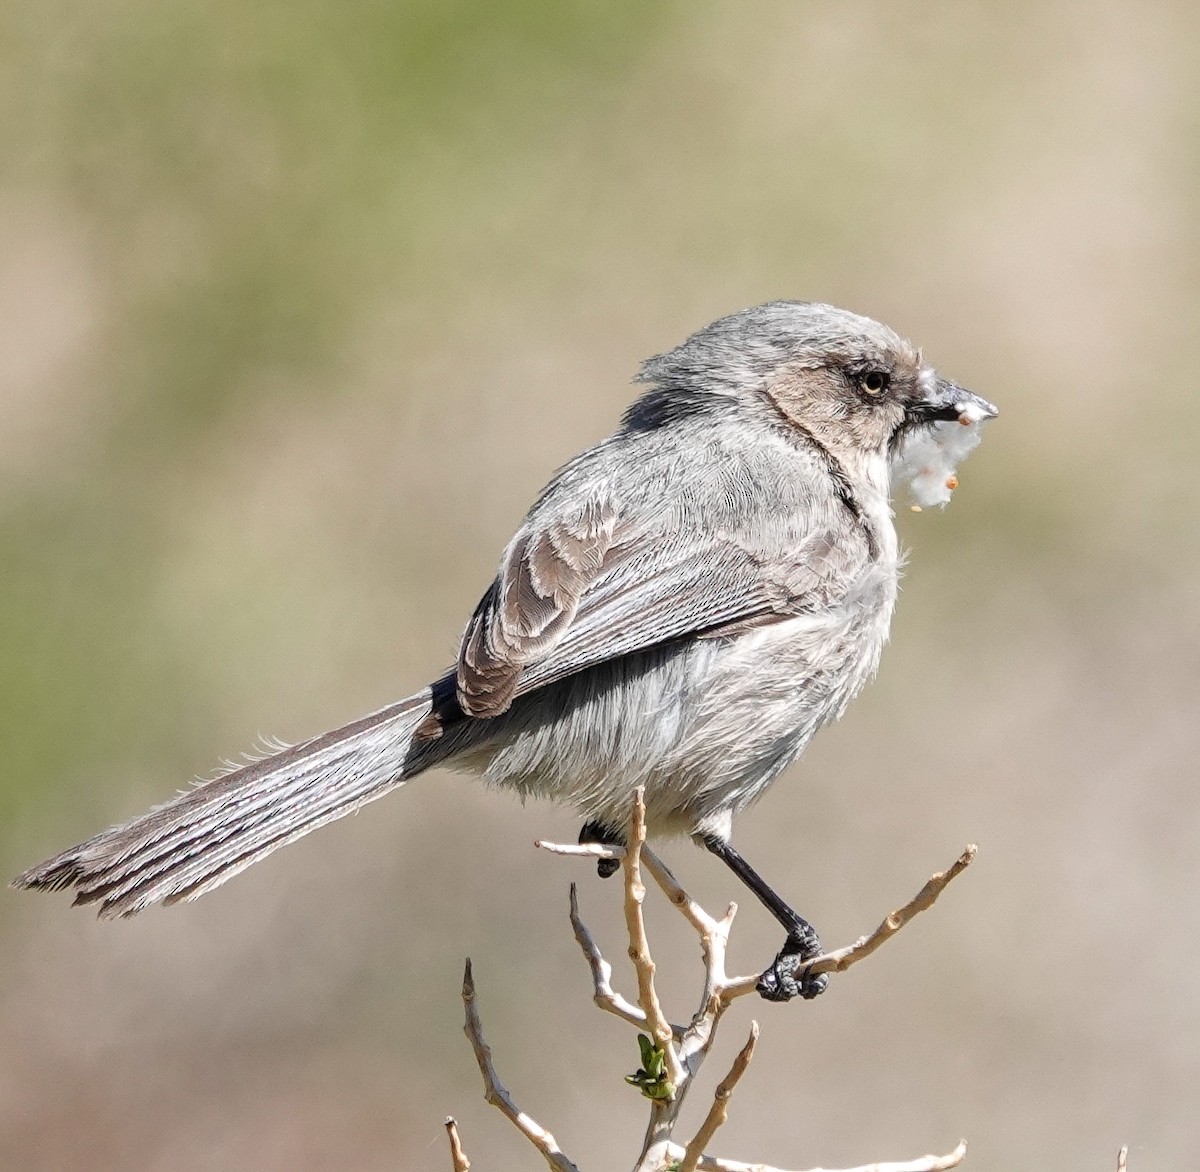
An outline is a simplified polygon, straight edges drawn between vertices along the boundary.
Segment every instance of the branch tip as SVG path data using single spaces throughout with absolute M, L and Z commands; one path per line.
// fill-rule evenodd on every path
M 812 974 L 829 973 L 841 973 L 873 953 L 921 912 L 929 909 L 949 884 L 963 872 L 975 858 L 978 849 L 970 843 L 945 871 L 935 872 L 914 897 L 901 907 L 888 914 L 875 930 L 867 936 L 861 937 L 851 945 L 819 956 L 809 964 L 808 969 Z M 739 978 L 731 982 L 724 996 L 730 999 L 753 992 L 757 982 L 757 976 Z
M 555 1172 L 578 1172 L 576 1165 L 568 1159 L 558 1146 L 554 1136 L 518 1107 L 496 1071 L 491 1050 L 485 1039 L 477 1002 L 471 961 L 468 957 L 465 963 L 462 993 L 465 1014 L 464 1031 L 471 1043 L 484 1085 L 484 1099 L 497 1108 L 530 1142 Z
M 748 1039 L 735 1058 L 728 1073 L 718 1085 L 714 1093 L 713 1102 L 705 1119 L 691 1141 L 686 1147 L 677 1172 L 696 1172 L 707 1146 L 717 1131 L 727 1121 L 729 1101 L 735 1088 L 750 1064 L 759 1034 L 758 1022 L 752 1020 Z
M 457 1128 L 456 1120 L 451 1116 L 447 1116 L 444 1125 L 447 1133 L 451 1154 L 453 1172 L 469 1172 L 470 1162 L 462 1148 Z

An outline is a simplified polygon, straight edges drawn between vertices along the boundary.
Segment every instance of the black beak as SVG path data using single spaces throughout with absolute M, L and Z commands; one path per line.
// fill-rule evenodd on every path
M 972 423 L 996 417 L 999 410 L 988 401 L 968 390 L 948 380 L 937 378 L 934 382 L 933 390 L 924 398 L 913 401 L 907 407 L 908 423 L 914 425 L 942 421 Z

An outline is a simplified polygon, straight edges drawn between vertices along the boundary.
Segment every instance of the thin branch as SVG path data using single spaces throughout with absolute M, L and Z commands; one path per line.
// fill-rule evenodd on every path
M 462 1148 L 455 1119 L 447 1116 L 445 1123 L 452 1159 L 453 1172 L 469 1172 L 471 1165 Z
M 588 962 L 593 978 L 593 1000 L 598 1007 L 640 1028 L 648 1028 L 647 1017 L 643 1010 L 613 989 L 611 982 L 612 966 L 603 956 L 592 935 L 579 914 L 576 884 L 572 883 L 570 887 L 570 918 L 575 938 Z M 677 1038 L 683 1035 L 683 1027 L 671 1025 L 672 1033 Z
M 941 1156 L 927 1155 L 910 1161 L 880 1162 L 836 1171 L 841 1172 L 945 1172 L 958 1166 L 965 1157 L 967 1149 L 966 1141 L 962 1140 L 952 1152 Z M 781 1172 L 785 1171 L 762 1163 L 750 1163 L 707 1156 L 702 1156 L 697 1165 L 697 1172 Z M 681 1156 L 684 1150 L 677 1145 L 672 1145 L 671 1157 Z M 834 1171 L 815 1167 L 805 1172 L 832 1172 Z
M 716 920 L 689 895 L 666 865 L 649 847 L 642 846 L 641 855 L 646 867 L 666 897 L 701 935 L 718 931 L 723 923 L 727 925 L 736 913 L 736 904 L 731 902 L 722 921 Z
M 978 847 L 974 844 L 969 844 L 954 863 L 944 871 L 935 873 L 909 902 L 889 915 L 870 936 L 861 939 L 848 948 L 833 954 L 828 968 L 814 968 L 815 972 L 842 972 L 872 953 L 893 936 L 919 913 L 929 909 L 948 885 L 972 863 L 976 856 Z
M 806 968 L 812 973 L 842 973 L 874 952 L 897 933 L 919 913 L 930 908 L 952 880 L 962 873 L 976 857 L 977 847 L 970 843 L 955 862 L 944 871 L 936 872 L 910 901 L 887 916 L 870 935 L 861 937 L 851 945 L 818 956 Z M 724 994 L 729 1000 L 755 992 L 758 980 L 758 974 L 733 979 Z
M 749 1066 L 759 1034 L 758 1023 L 752 1021 L 748 1040 L 735 1058 L 729 1072 L 715 1090 L 713 1103 L 703 1123 L 687 1146 L 678 1167 L 678 1172 L 696 1172 L 705 1148 L 728 1118 L 728 1103 L 737 1084 Z
M 535 847 L 557 855 L 613 860 L 622 860 L 625 856 L 625 851 L 623 847 L 597 843 L 576 843 L 562 844 L 539 839 L 534 841 Z
M 471 962 L 468 957 L 465 965 L 462 994 L 465 1010 L 464 1031 L 471 1042 L 484 1083 L 485 1100 L 500 1110 L 543 1156 L 549 1166 L 559 1172 L 578 1172 L 577 1166 L 563 1154 L 552 1134 L 517 1107 L 510 1094 L 500 1081 L 493 1062 L 491 1050 L 485 1040 L 478 1010 Z
M 640 858 L 646 835 L 644 792 L 640 786 L 635 793 L 628 842 L 622 865 L 624 881 L 624 911 L 629 940 L 629 953 L 637 976 L 639 1004 L 645 1013 L 648 1031 L 656 1044 L 664 1050 L 668 1076 L 673 1087 L 678 1088 L 682 1082 L 684 1073 L 673 1042 L 674 1032 L 661 1007 L 654 984 L 655 964 L 650 954 L 642 910 L 646 889 L 641 877 Z

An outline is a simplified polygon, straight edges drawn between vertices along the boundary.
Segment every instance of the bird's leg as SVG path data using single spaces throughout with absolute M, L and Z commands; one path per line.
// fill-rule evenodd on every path
M 786 1001 L 798 995 L 804 999 L 812 999 L 824 991 L 828 982 L 826 974 L 811 974 L 806 967 L 807 962 L 820 955 L 822 948 L 819 936 L 811 924 L 791 908 L 722 836 L 701 834 L 697 836 L 701 843 L 728 866 L 787 931 L 785 944 L 770 967 L 763 973 L 756 989 L 765 1000 Z
M 625 837 L 597 820 L 588 820 L 581 829 L 577 840 L 581 843 L 595 843 L 607 846 L 625 847 Z M 616 859 L 598 859 L 597 864 L 597 872 L 600 878 L 608 878 L 620 868 L 620 861 Z

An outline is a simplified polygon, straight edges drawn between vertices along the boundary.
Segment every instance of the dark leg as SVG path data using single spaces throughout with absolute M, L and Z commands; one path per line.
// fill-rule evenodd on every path
M 596 843 L 608 846 L 625 847 L 624 836 L 595 820 L 586 822 L 580 831 L 578 841 L 582 843 Z M 598 859 L 597 864 L 597 873 L 602 878 L 608 878 L 620 868 L 620 861 L 615 859 Z
M 698 836 L 701 843 L 728 866 L 786 930 L 787 936 L 784 946 L 771 966 L 761 976 L 757 988 L 761 996 L 771 1001 L 786 1001 L 798 995 L 805 999 L 811 999 L 825 990 L 828 982 L 825 974 L 812 975 L 803 966 L 822 952 L 821 942 L 815 929 L 786 903 L 726 840 L 713 836 Z

